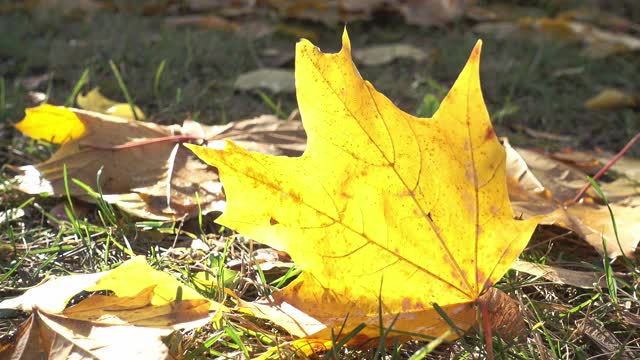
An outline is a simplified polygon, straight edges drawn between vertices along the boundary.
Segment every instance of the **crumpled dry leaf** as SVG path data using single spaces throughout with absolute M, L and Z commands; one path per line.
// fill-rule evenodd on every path
M 604 253 L 603 238 L 607 244 L 607 255 L 612 258 L 622 255 L 633 257 L 640 241 L 640 212 L 636 207 L 622 205 L 630 198 L 621 199 L 607 195 L 610 201 L 618 201 L 610 204 L 616 220 L 620 244 L 617 242 L 609 211 L 605 206 L 591 202 L 577 203 L 566 206 L 562 204 L 574 197 L 587 180 L 587 175 L 576 167 L 546 156 L 540 153 L 524 149 L 514 149 L 506 142 L 504 143 L 507 153 L 507 172 L 510 198 L 515 213 L 525 217 L 547 214 L 541 223 L 558 225 L 570 229 L 601 253 Z M 596 191 L 592 189 L 586 194 L 597 201 L 602 201 Z M 632 198 L 639 198 L 640 192 L 633 190 Z M 607 194 L 607 185 L 603 183 L 602 189 Z M 629 185 L 626 190 L 638 188 Z
M 640 209 L 614 204 L 609 204 L 614 215 L 618 231 L 619 243 L 616 238 L 609 210 L 603 206 L 584 204 L 577 204 L 566 207 L 565 211 L 559 210 L 548 217 L 556 224 L 570 229 L 583 238 L 600 253 L 605 253 L 602 243 L 604 238 L 606 242 L 606 254 L 612 258 L 623 255 L 632 258 L 636 258 L 636 251 L 640 242 Z
M 100 187 L 106 201 L 117 205 L 125 211 L 138 217 L 161 220 L 168 220 L 194 215 L 199 211 L 196 199 L 198 193 L 202 213 L 224 210 L 224 197 L 215 170 L 198 159 L 189 151 L 181 147 L 178 142 L 196 139 L 207 140 L 213 147 L 219 139 L 231 138 L 242 141 L 256 151 L 277 155 L 300 155 L 304 149 L 305 135 L 300 122 L 279 120 L 273 116 L 264 116 L 253 119 L 217 126 L 205 126 L 189 120 L 182 125 L 163 126 L 148 122 L 134 121 L 83 110 L 45 105 L 27 110 L 27 117 L 15 127 L 24 133 L 40 140 L 51 140 L 62 145 L 50 159 L 39 164 L 20 167 L 15 186 L 21 191 L 32 194 L 65 195 L 63 168 L 66 164 L 69 179 L 75 178 L 96 189 L 98 171 L 102 168 Z M 89 198 L 85 190 L 69 181 L 71 195 L 85 199 Z M 115 146 L 124 147 L 118 150 L 108 149 Z
M 542 184 L 542 190 L 548 190 L 557 201 L 563 202 L 573 198 L 576 194 L 584 185 L 587 180 L 586 175 L 576 167 L 553 159 L 539 152 L 521 148 L 513 149 L 515 152 L 508 151 L 508 161 L 510 162 L 509 152 L 515 158 L 520 158 L 523 160 L 517 174 L 511 173 L 517 169 L 508 167 L 508 176 L 519 179 L 519 184 L 529 190 L 531 185 L 528 183 L 535 180 L 538 187 Z M 590 189 L 587 195 L 598 200 L 599 196 L 594 189 Z M 540 190 L 535 188 L 534 193 Z
M 586 44 L 584 55 L 594 58 L 604 57 L 616 53 L 636 51 L 640 50 L 640 38 L 631 35 L 604 30 L 594 26 L 576 21 L 568 21 L 562 18 L 550 19 L 541 18 L 530 22 L 524 21 L 522 25 L 538 28 L 548 33 L 566 37 L 568 40 L 577 39 Z
M 520 37 L 529 33 L 541 33 L 563 41 L 584 43 L 585 47 L 583 52 L 585 56 L 593 58 L 601 58 L 616 53 L 636 51 L 640 50 L 640 38 L 629 34 L 616 32 L 600 28 L 590 24 L 559 17 L 554 18 L 536 17 L 523 17 L 514 22 L 510 21 L 501 21 L 489 23 L 480 23 L 473 28 L 476 33 L 490 33 L 500 37 L 511 37 L 516 36 Z
M 7 353 L 0 353 L 0 355 L 18 359 L 38 359 L 42 358 L 57 359 L 133 359 L 137 358 L 152 359 L 171 359 L 167 346 L 163 343 L 162 339 L 173 332 L 173 329 L 131 326 L 102 326 L 36 310 L 25 325 L 25 333 L 22 338 L 17 339 L 18 343 L 16 347 L 7 349 Z
M 1 302 L 0 308 L 19 309 L 33 313 L 22 325 L 12 346 L 0 348 L 0 358 L 67 358 L 72 357 L 84 359 L 142 358 L 157 359 L 169 358 L 168 350 L 161 339 L 177 329 L 192 329 L 208 323 L 215 313 L 229 310 L 225 307 L 203 297 L 194 290 L 180 283 L 168 274 L 152 269 L 143 257 L 137 257 L 124 263 L 114 270 L 93 274 L 70 275 L 51 280 L 40 286 L 30 289 L 21 296 Z M 93 291 L 108 290 L 114 292 L 115 296 L 93 295 L 66 309 L 68 299 L 83 291 Z
M 617 354 L 613 357 L 620 360 L 627 360 L 638 359 L 640 355 L 639 351 L 633 351 L 632 347 L 625 346 L 616 336 L 616 335 L 605 328 L 599 323 L 592 318 L 586 317 L 581 319 L 575 320 L 575 322 L 577 329 L 589 337 L 600 349 L 603 354 Z
M 625 156 L 618 159 L 610 168 L 607 173 L 611 175 L 614 179 L 611 181 L 600 181 L 600 186 L 607 196 L 609 201 L 620 205 L 635 207 L 640 206 L 640 159 Z M 610 152 L 602 151 L 565 151 L 549 154 L 551 158 L 559 160 L 581 170 L 591 176 L 597 173 L 604 165 L 609 163 L 614 158 L 615 154 Z M 592 193 L 591 196 L 598 196 Z
M 491 288 L 482 295 L 481 299 L 487 306 L 489 321 L 491 327 L 492 333 L 497 334 L 505 341 L 524 340 L 529 331 L 524 321 L 524 317 L 517 301 L 513 299 L 503 292 L 495 288 Z

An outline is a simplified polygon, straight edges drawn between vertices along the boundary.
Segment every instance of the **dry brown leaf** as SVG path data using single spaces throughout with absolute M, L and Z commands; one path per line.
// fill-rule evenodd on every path
M 44 358 L 55 359 L 114 359 L 118 358 L 125 359 L 143 358 L 148 359 L 171 359 L 167 346 L 163 343 L 162 338 L 170 334 L 173 329 L 130 326 L 103 326 L 80 320 L 70 319 L 37 309 L 24 325 L 25 329 L 24 335 L 17 339 L 17 346 L 6 353 L 0 353 L 3 358 L 28 359 Z
M 605 11 L 601 8 L 596 8 L 580 7 L 580 8 L 568 10 L 557 14 L 557 17 L 568 20 L 579 21 L 596 25 L 602 28 L 612 29 L 616 29 L 619 31 L 629 31 L 640 32 L 640 25 L 628 19 Z
M 480 301 L 486 303 L 489 317 L 489 323 L 491 326 L 492 333 L 498 334 L 503 340 L 509 341 L 513 341 L 517 339 L 524 340 L 529 331 L 524 321 L 524 317 L 520 310 L 519 304 L 513 299 L 503 292 L 495 288 L 491 288 L 480 297 Z
M 631 349 L 627 350 L 625 347 L 615 335 L 595 321 L 587 317 L 575 321 L 578 331 L 580 331 L 586 335 L 599 347 L 603 354 L 616 354 L 611 358 L 622 360 L 627 360 L 638 359 L 640 353 L 631 351 Z
M 620 244 L 617 242 L 609 210 L 604 206 L 592 202 L 578 203 L 563 207 L 564 202 L 573 198 L 586 182 L 587 175 L 578 168 L 536 152 L 524 149 L 515 149 L 505 142 L 507 153 L 507 169 L 509 193 L 515 213 L 527 218 L 536 215 L 547 214 L 541 223 L 558 225 L 570 229 L 581 237 L 601 253 L 604 253 L 603 238 L 607 242 L 607 256 L 614 258 L 623 254 L 633 258 L 640 239 L 640 210 L 631 206 L 624 206 L 622 202 L 639 198 L 640 193 L 635 190 L 625 200 L 607 195 L 610 201 L 618 201 L 610 205 L 615 217 Z M 602 201 L 595 190 L 591 189 L 587 194 L 597 201 Z M 607 184 L 601 187 L 607 194 Z M 628 185 L 626 190 L 638 188 Z
M 492 34 L 500 38 L 529 36 L 533 34 L 541 34 L 552 37 L 561 41 L 584 43 L 584 55 L 591 58 L 599 58 L 618 53 L 636 51 L 640 50 L 640 38 L 628 34 L 600 28 L 590 24 L 559 17 L 554 18 L 538 17 L 523 17 L 515 21 L 504 21 L 481 23 L 473 27 L 475 32 L 486 34 Z
M 623 255 L 633 258 L 640 241 L 640 209 L 614 204 L 609 204 L 614 215 L 618 231 L 619 243 L 617 242 L 609 210 L 603 206 L 583 204 L 568 206 L 564 211 L 560 209 L 549 216 L 555 223 L 568 228 L 572 230 L 582 237 L 600 253 L 605 253 L 602 242 L 606 239 L 606 253 L 612 258 Z
M 542 153 L 522 148 L 514 149 L 515 152 L 514 157 L 521 157 L 524 161 L 524 167 L 520 167 L 516 169 L 508 168 L 509 176 L 518 178 L 520 185 L 528 189 L 530 185 L 528 183 L 532 177 L 537 179 L 538 183 L 542 184 L 544 189 L 548 190 L 552 193 L 554 198 L 560 202 L 563 202 L 573 198 L 579 190 L 583 187 L 587 180 L 586 175 L 576 167 L 558 161 L 546 156 Z M 600 198 L 592 188 L 587 194 L 594 198 Z M 521 178 L 523 171 L 527 174 L 525 178 Z M 516 170 L 516 175 L 510 172 Z
M 627 157 L 622 157 L 610 168 L 619 174 L 623 175 L 629 179 L 635 182 L 640 183 L 640 159 Z M 605 153 L 594 154 L 594 157 L 600 162 L 604 164 L 608 163 L 615 155 L 612 153 Z
M 30 134 L 37 129 L 39 139 L 57 138 L 62 145 L 50 159 L 39 164 L 20 167 L 16 185 L 19 190 L 32 194 L 49 194 L 60 196 L 65 194 L 63 167 L 66 166 L 69 179 L 77 179 L 97 190 L 97 173 L 102 168 L 100 185 L 105 200 L 121 207 L 124 211 L 143 218 L 166 220 L 195 215 L 199 211 L 195 194 L 198 194 L 202 214 L 224 209 L 224 196 L 214 168 L 208 166 L 174 140 L 158 141 L 173 136 L 182 136 L 187 139 L 204 139 L 214 146 L 216 141 L 227 138 L 240 140 L 255 151 L 276 155 L 300 155 L 304 149 L 305 135 L 300 122 L 285 122 L 273 116 L 266 116 L 219 126 L 205 126 L 189 120 L 182 125 L 163 126 L 148 122 L 134 121 L 78 109 L 69 109 L 68 113 L 76 116 L 81 125 L 80 130 L 72 126 L 67 127 L 74 130 L 73 136 L 58 133 L 63 127 L 54 123 L 50 131 L 37 123 L 30 125 L 24 121 L 18 125 L 23 132 Z M 87 199 L 87 191 L 70 181 L 70 195 Z M 29 116 L 40 116 L 42 121 L 51 120 L 46 109 L 37 108 L 30 110 Z M 121 150 L 108 150 L 115 146 L 123 146 Z
M 557 266 L 553 266 L 533 263 L 525 261 L 519 260 L 512 264 L 511 269 L 514 270 L 524 272 L 531 275 L 544 278 L 552 282 L 559 284 L 564 284 L 587 289 L 596 287 L 607 288 L 608 286 L 605 278 L 605 274 L 597 272 L 587 271 L 579 271 L 562 268 Z
M 428 1 L 418 0 L 375 0 L 309 1 L 287 0 L 268 0 L 267 3 L 285 16 L 293 18 L 312 20 L 335 25 L 339 22 L 368 19 L 377 11 L 390 11 L 402 15 L 407 23 L 426 27 L 431 26 L 440 26 L 461 17 L 464 13 L 467 6 L 473 4 L 476 0 L 432 0 Z
M 617 160 L 609 170 L 607 174 L 612 175 L 614 181 L 601 181 L 599 185 L 606 195 L 609 201 L 621 205 L 636 207 L 640 206 L 640 173 L 640 160 L 635 158 L 627 157 L 622 157 Z M 614 158 L 615 154 L 607 152 L 597 151 L 576 151 L 572 150 L 549 154 L 550 158 L 555 159 L 574 167 L 591 176 L 597 173 L 604 165 L 609 163 Z M 598 196 L 592 192 L 590 196 Z
M 24 322 L 11 346 L 0 346 L 0 358 L 38 358 L 61 359 L 73 358 L 86 359 L 107 359 L 124 358 L 164 359 L 169 357 L 168 349 L 161 339 L 178 329 L 193 329 L 204 325 L 217 313 L 228 311 L 226 307 L 202 297 L 197 291 L 180 283 L 170 275 L 151 268 L 144 257 L 136 257 L 109 271 L 95 274 L 70 275 L 52 280 L 29 290 L 19 297 L 1 302 L 0 308 L 19 309 L 32 312 L 32 316 Z M 114 296 L 93 295 L 81 301 L 76 305 L 65 309 L 69 299 L 82 291 L 90 291 L 109 290 Z
M 61 314 L 68 318 L 85 321 L 97 325 L 130 325 L 150 327 L 175 329 L 177 324 L 181 326 L 186 323 L 207 318 L 210 305 L 209 301 L 205 299 L 198 299 L 175 301 L 162 305 L 151 305 L 154 288 L 150 287 L 133 296 L 125 296 L 119 297 L 99 295 L 94 295 L 74 306 L 65 309 Z

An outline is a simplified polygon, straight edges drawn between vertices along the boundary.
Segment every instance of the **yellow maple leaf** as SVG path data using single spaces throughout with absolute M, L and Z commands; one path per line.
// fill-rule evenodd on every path
M 18 130 L 34 139 L 47 141 L 56 144 L 62 144 L 80 138 L 86 134 L 86 126 L 78 117 L 78 116 L 68 109 L 47 104 L 44 104 L 34 108 L 29 108 L 25 110 L 26 114 L 25 118 L 15 126 Z
M 223 150 L 186 145 L 205 161 L 218 168 L 227 196 L 227 209 L 217 222 L 275 248 L 288 252 L 303 272 L 295 281 L 274 296 L 277 301 L 294 307 L 322 323 L 326 327 L 315 335 L 302 328 L 301 334 L 326 339 L 331 328 L 345 334 L 362 322 L 368 325 L 352 342 L 360 343 L 380 335 L 379 314 L 387 327 L 394 320 L 393 330 L 437 337 L 450 329 L 434 307 L 437 303 L 458 327 L 466 329 L 475 322 L 478 297 L 499 280 L 528 242 L 538 220 L 514 221 L 507 193 L 505 170 L 505 152 L 495 136 L 481 92 L 479 76 L 480 40 L 473 50 L 468 62 L 436 114 L 430 119 L 417 118 L 402 111 L 360 76 L 352 61 L 349 39 L 345 30 L 342 50 L 335 54 L 325 54 L 306 40 L 299 42 L 296 49 L 296 81 L 298 102 L 308 140 L 307 151 L 299 158 L 269 156 L 247 151 L 229 141 Z

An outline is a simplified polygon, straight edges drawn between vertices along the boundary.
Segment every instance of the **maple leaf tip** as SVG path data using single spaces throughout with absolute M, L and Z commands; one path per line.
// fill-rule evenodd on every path
M 470 60 L 478 61 L 480 56 L 483 42 L 482 39 L 478 39 L 472 51 L 470 58 Z
M 340 51 L 345 51 L 350 53 L 351 49 L 350 41 L 346 25 L 345 26 L 343 31 L 342 40 L 342 50 Z

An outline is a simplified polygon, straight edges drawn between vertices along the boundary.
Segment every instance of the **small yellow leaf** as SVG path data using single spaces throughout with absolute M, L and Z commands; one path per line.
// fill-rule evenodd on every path
M 60 107 L 47 104 L 44 104 L 37 107 L 26 109 L 26 115 L 24 119 L 16 125 L 16 128 L 24 134 L 34 139 L 47 141 L 56 144 L 62 144 L 81 137 L 85 134 L 86 128 L 84 124 L 75 113 L 64 107 Z
M 134 105 L 135 117 L 133 114 L 132 109 L 130 105 L 126 103 L 119 103 L 107 108 L 104 112 L 106 114 L 125 118 L 133 120 L 137 119 L 138 120 L 145 120 L 145 115 L 142 111 L 138 106 Z
M 181 287 L 181 300 L 204 299 L 198 292 L 191 288 L 181 284 L 168 274 L 151 268 L 143 256 L 139 256 L 126 262 L 103 277 L 96 281 L 96 284 L 86 289 L 88 291 L 111 290 L 119 297 L 128 296 L 133 296 L 150 286 L 154 286 L 154 291 L 151 301 L 151 305 L 163 305 L 168 304 L 177 299 L 178 287 Z M 211 301 L 211 310 L 225 307 Z
M 315 354 L 322 353 L 332 348 L 333 344 L 331 340 L 314 339 L 302 338 L 304 339 L 299 339 L 276 346 L 271 348 L 266 352 L 253 360 L 264 360 L 288 358 L 306 358 L 311 357 Z
M 585 107 L 595 110 L 613 110 L 638 107 L 640 104 L 640 99 L 636 96 L 634 96 L 617 89 L 607 88 L 585 102 Z
M 79 107 L 85 110 L 100 112 L 104 113 L 108 108 L 118 103 L 117 102 L 107 98 L 101 93 L 99 87 L 96 87 L 91 90 L 85 94 L 79 93 L 76 98 L 76 102 Z
M 145 117 L 145 116 L 141 109 L 134 104 L 133 108 L 127 103 L 119 103 L 107 98 L 100 92 L 99 87 L 96 87 L 87 93 L 86 95 L 80 94 L 76 97 L 76 102 L 81 109 L 98 112 L 133 120 L 137 119 L 142 121 Z

